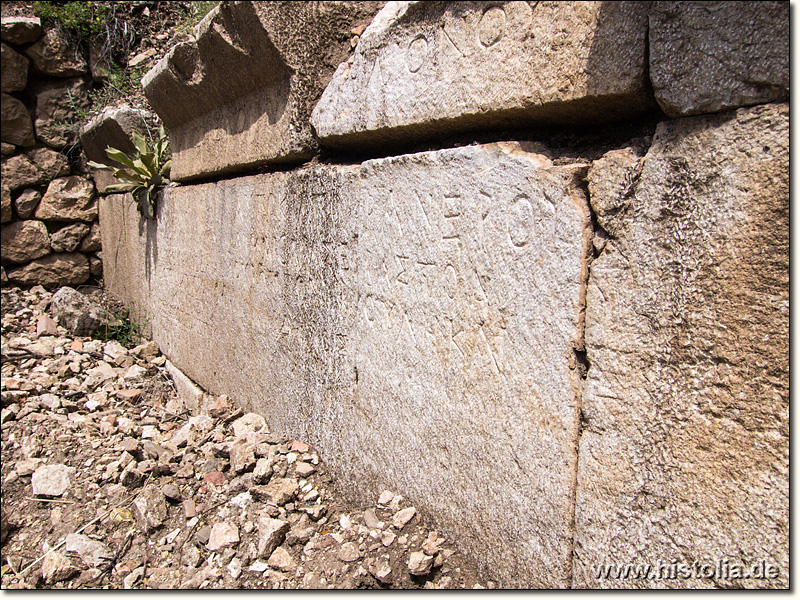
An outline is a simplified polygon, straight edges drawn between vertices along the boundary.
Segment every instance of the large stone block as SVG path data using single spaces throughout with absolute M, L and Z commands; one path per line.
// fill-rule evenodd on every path
M 0 90 L 3 92 L 12 92 L 24 90 L 27 84 L 28 68 L 29 61 L 26 57 L 16 52 L 3 42 L 0 46 Z
M 76 140 L 78 132 L 76 111 L 89 108 L 88 88 L 84 79 L 77 78 L 64 80 L 45 80 L 37 82 L 33 87 L 36 98 L 36 119 L 35 124 L 37 137 L 53 148 L 61 149 Z
M 41 20 L 37 17 L 10 16 L 3 16 L 0 22 L 0 38 L 7 43 L 18 45 L 24 44 L 36 41 L 42 33 Z
M 144 90 L 150 103 L 169 131 L 173 149 L 172 178 L 181 181 L 207 175 L 244 170 L 268 163 L 298 162 L 311 156 L 316 148 L 309 121 L 310 112 L 334 70 L 350 49 L 351 28 L 360 23 L 366 24 L 380 7 L 379 2 L 294 3 L 255 2 L 224 2 L 195 27 L 192 38 L 175 46 L 143 79 Z
M 0 102 L 0 112 L 2 121 L 0 129 L 3 142 L 7 142 L 19 146 L 31 146 L 35 144 L 35 140 L 31 116 L 24 104 L 19 100 L 7 94 L 3 93 Z
M 120 167 L 118 163 L 110 160 L 105 151 L 109 146 L 133 156 L 136 152 L 131 135 L 135 131 L 146 137 L 149 131 L 155 131 L 156 125 L 155 116 L 148 111 L 127 107 L 106 109 L 99 115 L 93 118 L 82 128 L 80 138 L 82 147 L 88 159 L 99 163 Z M 120 183 L 110 171 L 93 168 L 92 173 L 97 188 L 100 193 L 105 193 L 106 187 Z
M 510 586 L 561 587 L 569 584 L 580 377 L 575 352 L 582 344 L 583 285 L 591 230 L 587 200 L 580 184 L 581 165 L 555 167 L 548 159 L 510 144 L 417 154 L 367 162 L 363 165 L 359 230 L 359 294 L 356 363 L 358 384 L 353 406 L 344 406 L 340 427 L 331 427 L 325 447 L 344 448 L 341 470 L 368 474 L 368 488 L 377 495 L 384 485 L 412 493 L 417 506 L 445 522 L 461 548 L 483 559 L 488 575 Z
M 44 34 L 37 42 L 25 49 L 25 53 L 31 60 L 36 71 L 41 74 L 62 77 L 69 77 L 83 74 L 88 71 L 87 63 L 81 52 L 80 48 L 60 29 L 55 27 L 46 30 Z
M 718 115 L 680 119 L 659 124 L 653 144 L 640 165 L 630 162 L 630 186 L 602 185 L 603 173 L 590 174 L 597 190 L 627 189 L 623 199 L 592 198 L 592 204 L 614 227 L 614 236 L 591 265 L 586 314 L 586 349 L 590 364 L 583 406 L 585 423 L 580 442 L 574 569 L 576 585 L 594 587 L 786 587 L 789 580 L 789 105 L 767 105 Z M 654 579 L 597 579 L 595 569 L 611 564 L 668 565 Z M 717 560 L 750 567 L 763 560 L 780 571 L 777 578 L 726 579 Z M 668 579 L 671 561 L 687 565 L 691 576 Z M 697 569 L 717 569 L 717 576 L 696 578 Z M 610 176 L 626 178 L 618 168 Z
M 713 2 L 657 1 L 650 16 L 650 74 L 656 98 L 665 113 L 672 117 L 709 113 L 738 107 L 789 99 L 789 3 L 780 1 L 746 2 Z
M 32 261 L 23 266 L 6 270 L 9 281 L 23 285 L 41 285 L 51 288 L 67 285 L 76 285 L 87 282 L 90 275 L 89 264 L 85 255 L 80 253 L 68 253 L 64 254 L 52 254 Z
M 425 153 L 369 162 L 360 167 L 320 167 L 168 189 L 154 222 L 140 219 L 129 196 L 111 195 L 100 201 L 106 284 L 111 291 L 147 312 L 158 346 L 190 377 L 213 393 L 227 393 L 266 417 L 272 430 L 312 441 L 327 455 L 338 457 L 332 467 L 366 499 L 389 486 L 413 498 L 420 511 L 437 515 L 445 531 L 484 563 L 493 578 L 514 586 L 569 586 L 580 379 L 575 351 L 581 347 L 586 260 L 591 232 L 588 204 L 580 180 L 586 165 L 555 166 L 543 155 L 526 152 L 514 143 Z
M 40 221 L 29 220 L 20 221 L 3 226 L 1 236 L 2 264 L 24 263 L 51 253 L 49 238 L 46 226 Z
M 141 219 L 129 194 L 102 197 L 100 218 L 104 252 L 106 286 L 147 314 L 155 339 L 164 353 L 189 377 L 213 393 L 227 392 L 266 416 L 274 427 L 301 437 L 313 431 L 316 419 L 311 415 L 322 411 L 331 394 L 348 387 L 354 373 L 351 362 L 344 363 L 345 345 L 355 332 L 355 217 L 357 209 L 358 167 L 326 168 L 242 178 L 213 184 L 169 188 L 160 201 L 156 221 Z
M 56 177 L 70 174 L 70 168 L 66 156 L 55 151 L 44 148 L 38 148 L 29 151 L 23 155 L 17 155 L 2 161 L 2 177 L 4 185 L 12 191 L 23 187 L 45 183 Z
M 460 130 L 534 123 L 592 123 L 636 115 L 651 106 L 646 77 L 647 2 L 389 2 L 363 34 L 352 59 L 340 66 L 315 109 L 311 120 L 323 144 L 334 146 L 381 144 L 388 140 L 424 138 Z
M 91 181 L 78 176 L 70 176 L 53 180 L 48 187 L 35 212 L 35 218 L 47 221 L 81 221 L 92 222 L 98 218 L 98 208 L 94 184 Z

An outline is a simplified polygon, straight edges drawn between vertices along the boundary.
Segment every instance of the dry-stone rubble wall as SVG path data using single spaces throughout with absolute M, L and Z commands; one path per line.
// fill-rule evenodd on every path
M 173 136 L 179 179 L 219 178 L 167 189 L 154 222 L 141 219 L 125 196 L 109 196 L 100 205 L 108 287 L 149 314 L 155 340 L 174 364 L 212 393 L 228 393 L 262 414 L 276 431 L 315 442 L 352 495 L 368 496 L 388 485 L 408 495 L 500 583 L 517 587 L 788 587 L 788 3 L 600 2 L 389 2 L 363 31 L 358 10 L 329 26 L 361 38 L 328 83 L 324 70 L 294 60 L 303 50 L 286 50 L 277 4 L 230 2 L 197 27 L 194 40 L 174 49 L 147 77 L 146 92 Z M 650 578 L 597 577 L 604 565 L 697 565 L 770 563 L 771 577 L 708 576 L 708 569 L 679 578 L 667 567 Z M 545 143 L 540 127 L 577 139 L 576 126 L 595 136 L 632 123 L 646 134 L 595 150 Z M 167 105 L 169 96 L 199 99 L 188 116 Z M 473 145 L 435 146 L 445 133 L 472 137 Z M 251 167 L 294 161 L 295 168 L 254 174 Z M 229 76 L 231 88 L 207 94 L 204 87 Z M 244 84 L 254 63 L 268 70 Z M 320 145 L 324 162 L 303 163 Z M 403 153 L 410 143 L 427 151 Z
M 77 140 L 76 109 L 87 106 L 90 77 L 87 62 L 65 35 L 56 29 L 44 30 L 38 17 L 4 16 L 0 28 L 2 51 L 2 202 L 2 281 L 25 285 L 41 284 L 49 287 L 80 284 L 102 276 L 101 250 L 96 191 L 93 181 L 80 171 L 77 161 L 68 159 L 68 155 L 77 156 L 75 144 Z

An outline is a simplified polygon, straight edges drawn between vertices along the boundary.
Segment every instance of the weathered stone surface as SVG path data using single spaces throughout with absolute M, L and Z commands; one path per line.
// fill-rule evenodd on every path
M 3 93 L 0 99 L 0 130 L 3 142 L 10 143 L 19 146 L 31 146 L 35 144 L 35 139 L 33 131 L 33 125 L 30 114 L 25 106 L 22 102 L 10 95 Z
M 632 193 L 617 220 L 617 234 L 592 264 L 587 296 L 586 349 L 590 365 L 582 411 L 586 421 L 580 441 L 576 519 L 575 586 L 714 587 L 722 582 L 713 579 L 597 580 L 594 569 L 601 564 L 663 564 L 676 557 L 681 563 L 709 563 L 726 558 L 749 565 L 763 559 L 781 570 L 778 579 L 744 579 L 729 583 L 749 587 L 788 586 L 789 536 L 789 105 L 767 105 L 714 116 L 687 118 L 660 124 Z M 609 203 L 605 199 L 591 198 L 596 208 Z
M 38 170 L 44 174 L 46 180 L 56 177 L 70 174 L 70 168 L 66 156 L 56 151 L 45 148 L 37 148 L 27 152 L 26 155 Z
M 51 247 L 54 252 L 73 252 L 77 248 L 81 241 L 88 233 L 90 229 L 90 225 L 83 223 L 76 223 L 66 226 L 52 233 L 50 239 Z
M 71 176 L 52 180 L 35 212 L 36 218 L 47 221 L 85 221 L 90 222 L 96 220 L 98 216 L 98 208 L 94 185 L 91 181 L 78 176 Z
M 82 252 L 89 252 L 101 250 L 101 239 L 100 226 L 99 222 L 93 222 L 87 235 L 82 240 L 78 249 Z
M 381 5 L 377 2 L 296 3 L 251 2 L 225 2 L 215 9 L 194 28 L 192 38 L 175 46 L 141 81 L 149 102 L 169 130 L 173 153 L 172 179 L 182 181 L 200 176 L 235 171 L 269 163 L 296 162 L 311 156 L 316 147 L 309 121 L 310 112 L 331 75 L 350 50 L 351 27 L 369 21 Z
M 7 156 L 11 155 L 15 152 L 16 148 L 13 144 L 11 144 L 4 142 L 0 142 L 0 154 L 3 156 Z
M 87 73 L 87 65 L 77 46 L 70 41 L 67 35 L 58 28 L 50 28 L 45 31 L 43 36 L 35 43 L 25 49 L 25 54 L 31 59 L 34 69 L 40 74 L 62 77 L 70 77 Z
M 64 286 L 55 293 L 51 300 L 51 312 L 54 318 L 73 336 L 91 336 L 104 322 L 103 314 L 104 310 L 100 305 L 88 299 L 85 295 L 70 287 Z
M 107 52 L 103 52 L 104 40 L 99 37 L 94 37 L 89 44 L 89 70 L 93 80 L 103 82 L 109 79 L 112 72 L 111 65 L 108 60 L 108 56 Z
M 352 59 L 340 66 L 313 112 L 312 123 L 323 144 L 334 146 L 381 144 L 390 139 L 416 139 L 482 126 L 508 126 L 524 123 L 558 123 L 597 122 L 635 115 L 650 107 L 646 78 L 647 3 L 632 2 L 540 3 L 516 2 L 394 2 L 388 3 L 362 35 Z
M 56 177 L 69 174 L 69 165 L 65 156 L 55 151 L 44 148 L 29 150 L 25 155 L 17 155 L 3 161 L 2 166 L 2 173 L 3 185 L 8 187 L 12 191 L 23 187 L 42 184 Z
M 34 285 L 38 284 L 49 287 L 80 284 L 88 280 L 90 274 L 88 261 L 85 255 L 80 253 L 59 253 L 36 259 L 21 267 L 7 269 L 7 276 L 10 281 L 25 285 Z
M 134 154 L 136 150 L 130 135 L 135 131 L 146 137 L 148 130 L 156 130 L 155 117 L 148 111 L 128 107 L 107 109 L 91 120 L 82 128 L 80 138 L 83 149 L 88 159 L 103 164 L 119 167 L 120 165 L 108 159 L 105 150 L 110 146 L 129 154 Z M 112 173 L 106 170 L 94 169 L 92 173 L 99 192 L 104 193 L 107 186 L 120 183 L 114 178 Z
M 35 124 L 37 137 L 53 148 L 60 149 L 73 142 L 77 136 L 77 130 L 74 124 L 76 110 L 88 108 L 88 89 L 85 80 L 78 78 L 59 81 L 40 81 L 33 86 L 36 99 L 36 119 Z
M 4 16 L 0 22 L 0 38 L 5 42 L 12 44 L 18 45 L 30 43 L 36 41 L 41 35 L 42 31 L 40 18 L 36 17 L 8 16 Z
M 40 221 L 28 220 L 11 223 L 2 227 L 1 243 L 2 253 L 2 264 L 17 263 L 23 263 L 50 254 L 50 242 L 46 226 Z
M 667 115 L 674 117 L 715 112 L 737 107 L 789 99 L 789 3 L 777 1 L 751 2 L 711 2 L 657 1 L 650 16 L 650 75 L 657 101 Z
M 27 219 L 32 216 L 41 199 L 42 195 L 39 191 L 32 189 L 25 189 L 14 201 L 14 206 L 18 216 L 21 219 Z
M 311 442 L 322 451 L 339 457 L 334 468 L 371 502 L 389 486 L 420 499 L 417 509 L 436 511 L 454 540 L 484 557 L 499 579 L 519 585 L 567 585 L 578 412 L 574 350 L 582 338 L 583 285 L 590 230 L 588 205 L 578 178 L 585 166 L 554 166 L 545 156 L 526 152 L 516 144 L 497 144 L 425 153 L 369 162 L 360 167 L 309 167 L 296 171 L 169 189 L 156 222 L 143 223 L 113 195 L 101 201 L 105 257 L 107 289 L 147 311 L 158 346 L 211 394 L 227 393 L 266 417 L 271 429 Z
M 29 60 L 22 55 L 18 53 L 4 43 L 0 43 L 0 82 L 0 90 L 3 92 L 11 92 L 24 90 L 27 83 Z
M 10 189 L 3 183 L 0 193 L 0 223 L 7 223 L 13 219 L 12 203 Z

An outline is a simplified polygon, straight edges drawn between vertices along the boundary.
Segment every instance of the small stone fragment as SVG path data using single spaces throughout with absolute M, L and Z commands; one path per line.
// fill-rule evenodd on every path
M 168 484 L 162 487 L 162 492 L 164 496 L 168 499 L 176 502 L 180 501 L 182 496 L 180 490 L 176 485 L 172 484 Z
M 245 437 L 247 433 L 255 433 L 260 432 L 267 433 L 268 429 L 264 417 L 255 413 L 248 413 L 233 422 L 232 427 L 235 438 L 241 438 Z
M 298 462 L 295 467 L 295 471 L 297 475 L 304 478 L 309 476 L 315 472 L 316 468 L 311 464 L 304 462 Z
M 290 528 L 289 523 L 283 520 L 275 519 L 263 515 L 257 520 L 258 532 L 258 544 L 257 557 L 271 556 L 274 550 L 283 543 L 286 535 Z
M 153 530 L 161 526 L 167 518 L 167 507 L 164 495 L 156 483 L 151 483 L 144 487 L 141 493 L 134 501 L 134 505 L 138 511 L 139 521 L 141 525 L 146 525 L 148 530 Z
M 42 576 L 46 584 L 50 584 L 69 579 L 79 573 L 79 569 L 72 565 L 69 559 L 55 550 L 44 556 L 42 563 Z
M 402 530 L 405 525 L 414 517 L 416 513 L 416 509 L 413 507 L 408 507 L 397 512 L 393 519 L 393 525 L 397 530 Z
M 281 571 L 287 572 L 292 571 L 296 568 L 297 564 L 290 554 L 284 548 L 279 546 L 273 552 L 270 556 L 267 562 L 268 566 Z
M 87 567 L 98 567 L 104 564 L 108 560 L 113 559 L 114 553 L 104 544 L 85 535 L 76 533 L 67 535 L 65 542 L 65 552 L 78 554 Z
M 371 529 L 378 529 L 382 528 L 383 524 L 377 517 L 374 510 L 369 508 L 364 511 L 364 521 L 365 525 Z
M 426 575 L 430 572 L 433 562 L 433 557 L 427 555 L 421 551 L 411 552 L 408 564 L 408 568 L 412 575 L 417 576 L 422 576 Z
M 392 501 L 395 496 L 391 491 L 385 490 L 380 495 L 378 500 L 378 504 L 382 506 L 386 506 Z
M 239 533 L 236 525 L 226 522 L 220 522 L 214 524 L 211 529 L 207 546 L 208 550 L 218 550 L 224 547 L 235 544 L 239 542 Z
M 54 497 L 61 496 L 70 488 L 76 469 L 73 467 L 68 467 L 64 465 L 46 465 L 38 468 L 33 474 L 31 483 L 33 494 Z
M 360 555 L 357 545 L 353 542 L 348 542 L 341 545 L 337 553 L 337 557 L 344 562 L 352 562 L 358 559 Z

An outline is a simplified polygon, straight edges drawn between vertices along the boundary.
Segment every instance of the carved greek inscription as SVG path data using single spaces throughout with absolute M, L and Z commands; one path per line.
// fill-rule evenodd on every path
M 449 298 L 453 299 L 455 296 L 457 284 L 457 275 L 455 269 L 452 265 L 448 265 L 445 270 L 445 290 Z
M 419 71 L 425 62 L 428 49 L 428 41 L 422 36 L 418 36 L 411 42 L 407 51 L 406 58 L 407 68 L 411 73 L 415 73 Z
M 501 40 L 504 34 L 506 23 L 506 12 L 500 7 L 495 6 L 486 10 L 482 17 L 478 27 L 478 37 L 481 44 L 485 47 L 491 47 Z
M 510 213 L 508 225 L 509 235 L 514 246 L 521 247 L 528 243 L 531 232 L 533 221 L 533 208 L 528 197 L 524 195 L 520 195 L 513 204 Z

